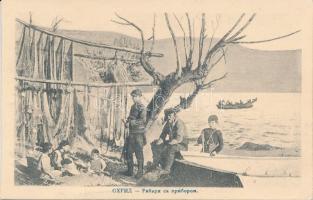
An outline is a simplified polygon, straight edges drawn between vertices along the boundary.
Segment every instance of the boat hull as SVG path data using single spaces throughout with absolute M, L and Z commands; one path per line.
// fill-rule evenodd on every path
M 257 98 L 253 99 L 252 101 L 244 103 L 228 104 L 222 105 L 224 104 L 218 104 L 216 105 L 218 109 L 243 109 L 252 108 L 253 106 L 253 102 L 254 104 L 257 100 Z
M 217 108 L 220 109 L 243 109 L 252 108 L 253 106 L 253 104 L 247 104 L 249 105 L 244 104 L 242 105 L 217 105 Z
M 182 152 L 184 159 L 190 162 L 196 163 L 200 165 L 209 167 L 234 173 L 245 176 L 266 177 L 298 177 L 301 175 L 300 171 L 300 167 L 301 157 L 249 157 L 231 156 L 227 156 L 219 155 L 215 157 L 210 157 L 207 153 L 189 152 Z
M 174 186 L 197 187 L 244 187 L 239 177 L 236 173 L 228 172 L 221 170 L 217 170 L 212 168 L 199 165 L 195 163 L 190 162 L 186 160 L 176 160 L 173 165 L 171 174 L 171 178 L 168 181 L 164 182 L 163 186 Z
M 184 158 L 183 160 L 175 160 L 175 161 L 172 167 L 170 176 L 168 176 L 161 178 L 157 181 L 145 182 L 145 186 L 180 187 L 211 187 L 260 188 L 267 188 L 276 187 L 285 188 L 292 187 L 301 183 L 300 170 L 300 164 L 301 158 L 297 157 L 282 158 L 280 157 L 250 157 L 228 156 L 209 157 L 206 153 L 190 152 L 181 152 Z

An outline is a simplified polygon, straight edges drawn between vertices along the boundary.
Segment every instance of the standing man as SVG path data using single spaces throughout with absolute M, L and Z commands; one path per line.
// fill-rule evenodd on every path
M 175 155 L 181 151 L 186 151 L 188 148 L 188 144 L 187 133 L 185 125 L 183 121 L 177 117 L 176 113 L 177 113 L 175 109 L 170 108 L 170 109 L 165 110 L 165 117 L 166 123 L 163 128 L 162 132 L 158 140 L 151 144 L 153 155 L 154 166 L 158 166 L 158 164 L 161 164 L 164 171 L 162 172 L 165 174 L 169 174 L 175 158 Z
M 129 128 L 129 132 L 127 150 L 126 154 L 128 171 L 124 174 L 128 176 L 133 176 L 133 153 L 135 153 L 138 165 L 138 171 L 136 175 L 136 178 L 141 178 L 143 175 L 143 167 L 144 163 L 143 148 L 146 143 L 145 133 L 146 113 L 146 108 L 141 102 L 142 93 L 140 89 L 136 89 L 131 92 L 131 95 L 134 103 L 131 108 L 126 124 Z

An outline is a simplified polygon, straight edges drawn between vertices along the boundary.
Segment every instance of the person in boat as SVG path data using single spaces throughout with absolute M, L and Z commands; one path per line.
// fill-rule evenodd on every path
M 164 126 L 159 139 L 158 139 L 151 143 L 151 146 L 153 154 L 153 164 L 156 168 L 160 163 L 163 169 L 161 172 L 164 174 L 169 174 L 172 166 L 176 157 L 182 158 L 180 151 L 184 151 L 188 150 L 188 146 L 187 131 L 184 122 L 178 118 L 176 109 L 171 108 L 166 110 L 165 111 L 165 119 L 166 123 Z
M 220 152 L 223 148 L 224 143 L 223 142 L 223 138 L 222 133 L 221 131 L 217 129 L 218 121 L 218 117 L 215 115 L 210 115 L 208 119 L 209 128 L 206 128 L 202 130 L 200 135 L 197 140 L 198 145 L 199 144 L 202 144 L 202 152 L 208 153 L 212 156 L 214 156 Z
M 127 121 L 125 126 L 129 128 L 129 133 L 126 151 L 126 157 L 128 170 L 123 174 L 127 176 L 132 176 L 133 174 L 134 163 L 133 162 L 133 153 L 135 153 L 138 165 L 138 171 L 135 178 L 141 178 L 143 175 L 143 169 L 144 161 L 143 148 L 146 143 L 145 130 L 146 114 L 146 110 L 145 106 L 141 103 L 142 92 L 140 89 L 136 89 L 131 92 L 131 95 L 134 103 L 131 108 Z
M 220 100 L 218 104 L 221 106 L 222 106 L 226 103 L 225 102 L 224 100 Z

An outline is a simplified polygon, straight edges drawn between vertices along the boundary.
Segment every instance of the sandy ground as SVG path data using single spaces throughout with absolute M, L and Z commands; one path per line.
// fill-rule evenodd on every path
M 38 178 L 38 173 L 37 175 L 27 168 L 27 163 L 25 158 L 19 158 L 15 160 L 16 165 L 15 172 L 15 181 L 17 185 L 54 185 L 58 184 L 63 185 L 91 186 L 135 186 L 138 181 L 133 177 L 126 177 L 121 173 L 127 170 L 127 168 L 125 164 L 119 160 L 120 156 L 120 152 L 108 152 L 104 157 L 107 164 L 106 174 L 100 175 L 91 175 L 84 173 L 74 176 L 66 176 L 58 178 L 56 182 L 48 182 Z M 240 155 L 251 156 L 251 155 L 256 156 L 255 152 L 246 152 L 240 149 Z M 271 153 L 271 156 L 281 156 L 281 149 L 279 152 L 275 152 Z M 293 156 L 295 155 L 289 152 L 284 152 L 284 155 Z M 235 153 L 230 151 L 230 153 L 225 155 L 239 155 Z M 258 152 L 260 157 L 267 152 Z M 223 154 L 228 153 L 226 150 Z
M 115 151 L 107 151 L 105 147 L 99 150 L 101 151 L 103 157 L 107 164 L 106 174 L 100 175 L 89 175 L 85 173 L 75 176 L 66 176 L 58 178 L 56 182 L 45 181 L 39 178 L 37 174 L 28 169 L 26 159 L 21 156 L 17 154 L 15 161 L 16 166 L 15 171 L 15 183 L 18 185 L 54 185 L 58 184 L 63 185 L 94 186 L 134 186 L 139 182 L 133 177 L 127 177 L 122 175 L 122 171 L 123 172 L 127 170 L 126 164 L 120 161 L 121 153 L 121 147 Z M 300 151 L 291 149 L 279 149 L 267 151 L 257 151 L 237 150 L 231 149 L 226 146 L 220 154 L 227 155 L 248 156 L 253 157 L 257 156 L 278 157 L 300 157 Z M 95 147 L 79 139 L 72 148 L 73 152 L 79 153 L 79 155 L 83 160 L 90 155 L 90 151 Z M 146 145 L 144 149 L 145 155 L 145 162 L 152 160 L 152 154 L 150 149 L 150 145 Z M 200 146 L 195 146 L 192 141 L 189 145 L 189 150 L 191 151 L 200 152 Z M 148 139 L 148 144 L 150 142 Z M 135 170 L 136 173 L 136 167 Z
M 26 158 L 20 158 L 15 161 L 16 168 L 15 169 L 15 183 L 18 185 L 59 185 L 92 186 L 126 186 L 136 185 L 136 179 L 133 177 L 127 177 L 122 175 L 122 172 L 126 171 L 126 165 L 122 162 L 121 162 L 115 157 L 105 157 L 106 163 L 107 163 L 107 167 L 104 174 L 99 175 L 93 174 L 89 174 L 82 172 L 78 175 L 74 176 L 68 176 L 58 177 L 55 182 L 53 181 L 47 181 L 40 178 L 39 177 L 38 173 L 34 173 L 34 170 L 30 170 L 27 166 Z

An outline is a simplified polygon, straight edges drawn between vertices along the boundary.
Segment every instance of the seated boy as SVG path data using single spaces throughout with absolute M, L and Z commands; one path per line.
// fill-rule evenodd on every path
M 49 143 L 44 143 L 42 146 L 42 154 L 40 157 L 38 164 L 38 168 L 41 172 L 41 178 L 53 180 L 61 175 L 61 171 L 57 170 L 53 170 L 55 169 L 51 166 L 51 161 L 49 155 L 51 153 L 52 149 L 51 150 L 52 145 Z
M 202 152 L 204 152 L 208 153 L 212 156 L 214 156 L 220 152 L 222 150 L 223 146 L 223 138 L 222 133 L 221 131 L 217 129 L 218 119 L 219 118 L 215 115 L 210 115 L 208 119 L 209 127 L 202 130 L 200 135 L 197 141 L 198 144 L 202 144 Z
M 77 162 L 72 154 L 70 146 L 68 141 L 66 140 L 65 140 L 61 142 L 56 150 L 51 153 L 51 157 L 53 166 L 55 169 L 60 170 L 63 172 L 63 175 L 68 175 L 72 176 L 75 175 L 79 175 L 80 173 L 78 169 L 78 165 Z
M 100 175 L 100 174 L 104 173 L 104 171 L 106 167 L 107 166 L 105 161 L 100 157 L 99 150 L 97 149 L 93 149 L 91 152 L 91 160 L 88 164 L 88 171 L 91 173 Z

